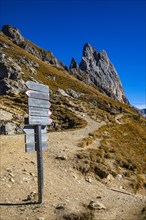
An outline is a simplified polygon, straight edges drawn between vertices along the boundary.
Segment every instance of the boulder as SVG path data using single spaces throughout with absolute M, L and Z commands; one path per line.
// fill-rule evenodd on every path
M 26 43 L 27 42 L 22 42 L 19 46 L 31 54 L 39 58 L 40 58 L 40 55 L 36 48 L 30 44 Z
M 2 79 L 4 80 L 0 80 L 0 95 L 7 94 L 5 93 L 11 89 L 11 87 L 6 79 Z
M 36 75 L 37 75 L 37 71 L 32 67 L 30 67 L 29 70 L 31 74 Z
M 10 48 L 10 45 L 9 45 L 4 42 L 0 41 L 0 47 L 6 48 Z
M 0 56 L 0 80 L 6 78 L 14 80 L 20 79 L 22 72 L 21 67 L 10 57 L 6 59 L 5 58 L 5 54 L 1 53 Z
M 74 98 L 78 98 L 83 94 L 78 93 L 73 90 L 69 88 L 67 90 L 66 88 L 66 93 Z
M 36 67 L 37 68 L 39 68 L 39 64 L 33 60 L 30 59 L 25 56 L 21 56 L 19 60 L 18 59 L 19 64 L 24 66 L 31 74 L 36 75 L 37 75 Z
M 94 163 L 93 166 L 94 173 L 100 177 L 101 179 L 106 178 L 107 178 L 108 174 L 109 176 L 109 172 L 106 167 L 106 166 L 103 165 L 99 163 Z
M 25 82 L 21 79 L 17 81 L 11 80 L 5 78 L 5 79 L 0 80 L 0 95 L 11 94 L 18 94 L 20 92 L 25 90 L 26 89 Z
M 61 94 L 63 96 L 68 96 L 68 94 L 62 89 L 58 88 L 57 93 Z
M 14 43 L 18 45 L 22 42 L 24 41 L 24 39 L 19 30 L 19 29 L 16 28 L 9 25 L 4 25 L 2 28 L 2 32 L 7 36 L 11 38 Z
M 88 204 L 88 208 L 95 211 L 96 210 L 106 210 L 106 207 L 101 203 L 97 201 L 90 201 L 89 206 Z
M 15 123 L 11 122 L 3 122 L 5 123 L 1 122 L 0 125 L 0 134 L 11 135 L 15 134 L 16 132 L 16 127 L 17 127 Z

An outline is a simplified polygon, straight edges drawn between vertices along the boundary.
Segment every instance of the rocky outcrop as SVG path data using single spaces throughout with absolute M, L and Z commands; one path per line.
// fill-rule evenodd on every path
M 57 93 L 63 96 L 68 96 L 68 94 L 62 89 L 58 88 Z
M 118 75 L 113 65 L 110 61 L 107 54 L 104 50 L 100 52 L 97 51 L 88 43 L 84 45 L 83 52 L 83 56 L 78 68 L 78 66 L 73 60 L 70 66 L 70 71 L 74 72 L 78 70 L 78 74 L 83 75 L 83 72 L 86 73 L 86 79 L 82 78 L 81 80 L 89 84 L 95 85 L 100 91 L 104 93 L 110 97 L 123 103 L 128 103 L 128 101 L 124 93 L 124 91 Z
M 20 79 L 20 76 L 22 73 L 21 67 L 16 63 L 15 62 L 12 58 L 9 57 L 6 61 L 6 59 L 1 61 L 0 62 L 0 79 L 8 78 L 14 80 Z M 3 53 L 2 55 L 4 55 Z
M 78 98 L 83 95 L 83 94 L 75 92 L 73 89 L 68 88 L 67 90 L 66 88 L 66 93 L 70 96 L 74 98 Z
M 72 58 L 71 63 L 69 69 L 70 74 L 72 75 L 81 81 L 82 81 L 87 84 L 89 84 L 90 81 L 91 83 L 89 76 L 83 71 L 79 68 L 79 66 L 74 58 Z
M 6 36 L 10 37 L 13 42 L 18 45 L 24 41 L 24 39 L 19 30 L 19 29 L 16 28 L 9 25 L 5 25 L 2 27 L 2 31 Z
M 61 62 L 50 52 L 37 47 L 37 46 L 33 44 L 24 38 L 21 34 L 20 30 L 16 28 L 9 25 L 4 25 L 2 28 L 2 33 L 6 35 L 11 41 L 19 46 L 31 54 L 45 62 L 63 70 L 68 71 L 68 67 L 66 66 Z
M 24 81 L 22 79 L 22 75 L 24 74 L 21 68 L 16 62 L 15 60 L 10 57 L 6 57 L 6 54 L 1 51 L 0 52 L 0 95 L 2 95 L 11 93 L 16 94 L 21 91 L 25 89 Z
M 74 69 L 78 70 L 79 68 L 79 67 L 75 59 L 73 58 L 72 57 L 71 63 L 69 69 Z

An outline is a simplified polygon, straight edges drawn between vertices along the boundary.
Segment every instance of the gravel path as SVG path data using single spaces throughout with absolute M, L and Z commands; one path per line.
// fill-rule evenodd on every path
M 95 210 L 95 220 L 140 220 L 141 211 L 144 206 L 146 201 L 146 197 L 141 195 L 129 195 L 124 193 L 118 192 L 121 181 L 117 186 L 117 191 L 112 189 L 111 190 L 112 182 L 111 180 L 110 187 L 96 180 L 93 175 L 89 175 L 88 178 L 82 175 L 80 172 L 73 168 L 73 159 L 75 154 L 79 149 L 78 144 L 82 138 L 87 137 L 89 133 L 94 131 L 104 124 L 104 122 L 97 122 L 91 119 L 88 115 L 84 116 L 88 123 L 87 127 L 79 130 L 60 132 L 53 132 L 48 134 L 49 138 L 49 148 L 43 152 L 44 163 L 45 191 L 45 201 L 43 205 L 34 204 L 24 205 L 17 205 L 25 202 L 29 198 L 28 202 L 37 201 L 37 183 L 36 160 L 36 152 L 28 153 L 24 153 L 24 135 L 6 136 L 0 136 L 1 158 L 1 191 L 0 195 L 1 211 L 0 219 L 3 220 L 44 220 L 56 220 L 63 219 L 62 216 L 69 213 L 80 213 L 87 210 L 84 208 L 93 200 L 96 204 L 101 203 L 106 209 Z M 28 197 L 32 191 L 33 198 Z M 101 140 L 95 140 L 99 142 Z M 113 186 L 115 190 L 115 185 L 113 185 Z

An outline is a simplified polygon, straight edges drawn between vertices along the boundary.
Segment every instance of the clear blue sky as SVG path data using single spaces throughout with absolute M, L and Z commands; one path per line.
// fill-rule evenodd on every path
M 23 36 L 43 48 L 51 51 L 59 59 L 65 64 L 69 66 L 72 57 L 75 57 L 78 63 L 81 61 L 83 45 L 88 41 L 96 50 L 101 51 L 102 49 L 106 50 L 111 61 L 114 65 L 122 82 L 126 94 L 131 104 L 137 106 L 146 105 L 146 26 L 146 0 L 0 0 L 0 28 L 5 24 L 9 24 L 20 29 Z

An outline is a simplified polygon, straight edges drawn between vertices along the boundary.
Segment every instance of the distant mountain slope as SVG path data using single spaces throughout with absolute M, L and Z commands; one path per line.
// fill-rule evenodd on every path
M 142 115 L 144 115 L 142 116 L 146 118 L 146 108 L 142 109 L 138 109 L 139 113 Z

